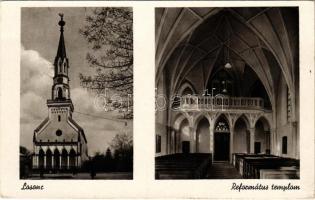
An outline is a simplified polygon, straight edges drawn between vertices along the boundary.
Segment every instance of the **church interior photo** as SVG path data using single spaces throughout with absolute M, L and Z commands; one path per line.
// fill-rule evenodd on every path
M 299 179 L 300 158 L 299 131 L 300 122 L 299 111 L 299 7 L 220 7 L 216 8 L 200 7 L 173 8 L 155 8 L 155 60 L 156 116 L 155 136 L 156 140 L 155 155 L 155 173 L 156 179 L 239 179 L 243 178 L 260 179 Z

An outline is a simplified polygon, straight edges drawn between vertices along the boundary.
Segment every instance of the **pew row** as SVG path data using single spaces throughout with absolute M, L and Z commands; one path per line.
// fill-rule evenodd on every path
M 156 179 L 197 179 L 204 178 L 206 174 L 208 169 L 212 162 L 212 158 L 211 154 L 195 153 L 190 154 L 174 154 L 157 157 L 155 159 L 155 175 Z
M 233 155 L 232 162 L 235 167 L 242 176 L 243 178 L 254 179 L 299 179 L 299 160 L 271 155 L 265 154 L 237 154 L 237 153 Z

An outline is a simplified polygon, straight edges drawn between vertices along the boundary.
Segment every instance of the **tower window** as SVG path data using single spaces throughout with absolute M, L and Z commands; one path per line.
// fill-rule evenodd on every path
M 62 94 L 62 89 L 60 88 L 58 88 L 58 99 L 61 99 L 63 95 Z
M 58 116 L 58 120 L 60 123 L 61 119 L 61 116 L 59 114 Z

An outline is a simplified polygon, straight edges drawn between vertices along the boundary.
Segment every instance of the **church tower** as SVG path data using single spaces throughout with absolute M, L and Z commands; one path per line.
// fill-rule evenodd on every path
M 61 19 L 58 24 L 59 24 L 60 28 L 60 36 L 57 53 L 54 62 L 54 73 L 52 91 L 52 101 L 48 101 L 54 103 L 64 102 L 68 102 L 70 107 L 71 107 L 73 111 L 73 106 L 70 98 L 69 79 L 68 75 L 69 69 L 69 61 L 66 55 L 66 51 L 64 37 L 63 33 L 64 31 L 65 21 L 63 21 L 63 14 L 60 14 Z
M 34 131 L 33 141 L 34 147 L 33 168 L 43 170 L 49 172 L 56 172 L 72 170 L 80 167 L 84 161 L 88 159 L 87 142 L 83 129 L 73 120 L 72 115 L 74 108 L 70 97 L 69 76 L 69 60 L 66 54 L 66 50 L 64 36 L 64 27 L 66 23 L 63 19 L 63 14 L 58 14 L 61 18 L 59 22 L 60 30 L 60 37 L 56 56 L 54 62 L 54 73 L 51 99 L 47 99 L 48 112 L 48 116 Z

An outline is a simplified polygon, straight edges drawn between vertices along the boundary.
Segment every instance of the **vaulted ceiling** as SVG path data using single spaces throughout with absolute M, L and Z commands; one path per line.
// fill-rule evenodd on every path
M 206 86 L 212 74 L 219 70 L 223 67 L 225 62 L 229 61 L 232 65 L 231 72 L 240 76 L 244 75 L 246 66 L 249 66 L 256 74 L 264 86 L 269 96 L 271 101 L 273 101 L 280 75 L 283 75 L 290 91 L 294 89 L 295 82 L 298 77 L 298 35 L 299 31 L 298 26 L 298 8 L 263 8 L 247 7 L 245 8 L 156 8 L 156 80 L 158 81 L 165 70 L 169 75 L 169 84 L 172 92 L 176 91 L 181 84 L 191 76 L 196 76 L 196 72 L 202 78 L 203 86 Z

